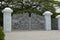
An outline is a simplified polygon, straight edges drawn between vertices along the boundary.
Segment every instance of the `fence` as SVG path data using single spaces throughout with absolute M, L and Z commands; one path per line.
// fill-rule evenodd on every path
M 4 32 L 11 32 L 12 28 L 11 27 L 11 14 L 13 11 L 13 10 L 9 8 L 6 8 L 2 10 L 3 14 L 3 19 L 4 25 L 3 23 L 4 27 Z M 45 20 L 45 30 L 48 30 L 46 31 L 51 30 L 51 15 L 54 14 L 49 11 L 47 11 L 43 13 Z M 56 17 L 58 20 L 58 28 L 60 31 L 60 15 L 57 15 Z

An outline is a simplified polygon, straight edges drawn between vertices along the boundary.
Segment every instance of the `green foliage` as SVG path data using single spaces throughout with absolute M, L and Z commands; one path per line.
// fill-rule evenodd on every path
M 27 1 L 23 2 L 23 0 L 7 0 L 8 5 L 7 3 L 8 7 L 9 7 L 13 9 L 15 11 L 12 13 L 17 13 L 15 14 L 20 13 L 25 13 L 23 12 L 27 13 L 26 12 L 30 13 L 34 13 L 42 15 L 45 11 L 50 11 L 54 14 L 53 15 L 52 17 L 56 17 L 54 16 L 58 15 L 55 11 L 55 9 L 53 5 L 55 4 L 59 6 L 60 6 L 60 2 L 52 0 L 35 0 Z M 15 5 L 11 7 L 9 5 L 11 4 L 11 5 Z M 3 7 L 2 5 L 2 8 L 5 8 L 6 6 Z M 40 7 L 38 10 L 37 7 Z M 34 8 L 32 7 L 35 6 Z
M 31 1 L 25 1 L 24 3 L 23 0 L 6 0 L 6 2 L 7 4 L 0 6 L 0 24 L 2 24 L 3 19 L 2 19 L 3 15 L 1 11 L 2 11 L 2 9 L 4 9 L 5 7 L 9 7 L 13 9 L 14 12 L 13 12 L 13 15 L 15 13 L 15 14 L 18 14 L 18 13 L 27 13 L 28 12 L 28 13 L 36 13 L 36 14 L 42 15 L 45 11 L 49 11 L 53 13 L 52 18 L 55 18 L 56 17 L 56 15 L 59 15 L 59 14 L 57 14 L 55 11 L 56 11 L 53 5 L 55 4 L 60 7 L 60 2 L 57 1 L 54 1 L 54 0 L 31 0 Z M 14 5 L 11 7 L 9 5 Z M 36 8 L 39 7 L 39 9 Z M 35 7 L 34 6 L 35 6 Z M 34 8 L 33 8 L 34 7 Z
M 0 27 L 0 40 L 4 40 L 4 33 Z
M 21 5 L 18 4 L 19 3 L 17 0 L 14 0 L 17 1 L 17 5 L 15 5 L 15 8 L 13 8 L 15 13 L 24 13 L 24 12 L 28 12 L 29 13 L 43 14 L 45 11 L 51 11 L 53 13 L 53 16 L 52 17 L 55 17 L 56 15 L 59 15 L 55 12 L 55 9 L 53 5 L 55 4 L 57 5 L 60 6 L 60 2 L 57 1 L 54 1 L 54 0 L 31 0 L 30 2 L 28 1 L 25 2 L 25 3 L 21 2 Z M 33 6 L 36 6 L 35 8 L 32 8 Z M 37 7 L 40 7 L 38 11 Z M 37 1 L 38 3 L 36 3 Z M 36 3 L 35 5 L 34 3 Z M 19 6 L 17 7 L 17 6 Z M 20 7 L 18 8 L 18 7 Z M 13 1 L 14 2 L 14 1 Z M 16 10 L 15 10 L 16 9 Z M 17 11 L 18 10 L 18 11 Z M 40 10 L 40 11 L 39 10 Z

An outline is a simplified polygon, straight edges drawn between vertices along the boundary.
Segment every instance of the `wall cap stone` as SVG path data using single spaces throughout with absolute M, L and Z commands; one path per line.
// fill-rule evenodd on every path
M 47 11 L 42 14 L 44 15 L 52 15 L 54 13 L 49 12 L 51 11 Z
M 13 11 L 11 8 L 7 7 L 1 11 L 3 12 L 1 13 L 12 13 Z
M 56 18 L 60 18 L 60 15 L 57 15 Z

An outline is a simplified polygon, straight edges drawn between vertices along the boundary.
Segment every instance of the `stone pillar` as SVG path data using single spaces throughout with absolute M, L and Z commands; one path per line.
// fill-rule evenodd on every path
M 60 15 L 57 15 L 56 17 L 58 20 L 58 28 L 60 31 Z
M 46 31 L 51 30 L 51 17 L 52 13 L 49 11 L 44 12 L 43 14 L 45 18 L 45 29 L 48 30 Z
M 13 11 L 13 10 L 7 7 L 6 8 L 2 10 L 3 16 L 3 20 L 4 32 L 11 32 L 11 14 Z

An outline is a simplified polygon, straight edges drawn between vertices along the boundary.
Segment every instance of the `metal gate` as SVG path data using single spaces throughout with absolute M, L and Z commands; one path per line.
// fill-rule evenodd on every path
M 52 28 L 51 26 L 52 30 L 58 30 L 58 20 L 56 18 L 52 18 L 51 23 Z
M 44 18 L 43 16 L 37 15 L 32 13 L 30 18 L 28 13 L 24 13 L 22 14 L 14 14 L 12 17 L 12 30 L 44 30 L 45 29 L 44 24 L 45 23 Z

